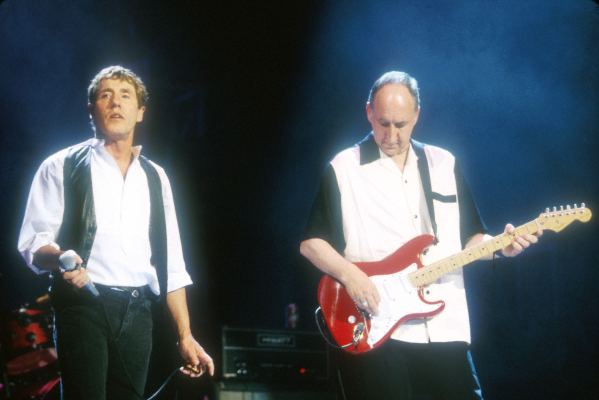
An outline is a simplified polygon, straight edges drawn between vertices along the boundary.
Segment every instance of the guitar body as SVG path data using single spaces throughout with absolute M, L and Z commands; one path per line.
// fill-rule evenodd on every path
M 432 316 L 442 311 L 445 304 L 441 301 L 430 302 L 425 300 L 421 288 L 416 288 L 407 281 L 407 274 L 421 267 L 420 254 L 433 243 L 434 237 L 430 235 L 422 235 L 411 240 L 392 254 L 379 262 L 360 262 L 354 263 L 373 280 L 381 296 L 381 302 L 379 306 L 379 316 L 370 316 L 357 307 L 344 288 L 339 282 L 326 274 L 321 280 L 318 289 L 318 301 L 329 331 L 335 343 L 354 355 L 372 350 L 386 341 L 400 324 L 413 319 Z

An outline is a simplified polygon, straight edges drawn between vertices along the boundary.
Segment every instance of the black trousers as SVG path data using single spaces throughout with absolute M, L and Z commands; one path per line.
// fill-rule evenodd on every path
M 90 400 L 113 400 L 143 399 L 144 390 L 152 345 L 152 331 L 153 327 L 150 294 L 148 288 L 113 288 L 97 285 L 101 295 L 95 299 L 83 292 L 69 298 L 68 302 L 62 301 L 59 307 L 55 307 L 55 338 L 61 372 L 61 391 L 63 400 L 85 399 Z
M 335 352 L 337 367 L 337 381 L 339 397 L 346 400 L 361 399 L 410 400 L 481 400 L 482 395 L 470 353 L 468 344 L 461 342 L 415 344 L 393 340 L 389 340 L 377 349 L 360 355 L 354 355 L 340 351 Z

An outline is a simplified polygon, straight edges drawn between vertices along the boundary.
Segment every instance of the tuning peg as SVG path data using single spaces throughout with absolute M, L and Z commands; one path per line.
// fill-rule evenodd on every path
M 550 208 L 548 207 L 545 208 L 545 213 L 549 213 L 550 212 Z
M 571 208 L 572 207 L 568 204 L 566 207 L 567 210 L 570 210 Z
M 581 208 L 585 208 L 586 207 L 584 202 L 582 203 L 581 204 Z
M 553 212 L 556 212 L 557 211 L 557 207 L 555 205 L 553 208 Z
M 577 209 L 578 207 L 577 203 L 574 203 L 574 209 Z
M 563 211 L 564 209 L 563 205 L 560 205 L 560 211 Z

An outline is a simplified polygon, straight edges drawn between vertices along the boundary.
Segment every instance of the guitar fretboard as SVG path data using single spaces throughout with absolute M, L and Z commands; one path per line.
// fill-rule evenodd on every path
M 533 234 L 537 232 L 539 228 L 544 228 L 545 222 L 541 217 L 517 227 L 512 234 L 503 233 L 479 244 L 468 248 L 452 256 L 442 259 L 409 274 L 408 278 L 414 287 L 421 287 L 432 283 L 444 275 L 473 262 L 486 256 L 490 256 L 496 251 L 500 250 L 510 245 L 513 241 L 515 236 L 527 234 Z

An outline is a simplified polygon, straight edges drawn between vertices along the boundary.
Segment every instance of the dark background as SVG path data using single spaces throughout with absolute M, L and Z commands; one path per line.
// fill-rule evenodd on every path
M 173 186 L 188 268 L 196 284 L 189 292 L 194 332 L 218 360 L 221 326 L 283 328 L 285 306 L 294 301 L 300 308 L 300 329 L 312 330 L 318 272 L 299 257 L 298 246 L 322 169 L 335 153 L 360 139 L 369 129 L 363 110 L 371 83 L 387 69 L 407 70 L 421 82 L 422 111 L 415 138 L 450 149 L 460 160 L 482 213 L 492 233 L 499 233 L 507 221 L 520 224 L 534 218 L 548 206 L 586 202 L 591 209 L 598 203 L 597 162 L 599 115 L 599 7 L 591 0 L 410 1 L 284 2 L 284 6 L 259 2 L 130 1 L 67 1 L 5 0 L 0 5 L 0 213 L 5 235 L 0 242 L 0 308 L 9 311 L 43 294 L 48 282 L 28 271 L 15 248 L 31 178 L 41 161 L 53 152 L 90 137 L 85 90 L 91 77 L 104 66 L 121 63 L 139 73 L 149 88 L 151 99 L 138 137 L 147 155 L 166 168 Z M 487 399 L 599 399 L 599 349 L 597 225 L 593 220 L 585 225 L 577 223 L 558 235 L 547 232 L 541 243 L 517 259 L 499 261 L 494 268 L 482 262 L 466 270 L 473 334 L 473 353 Z

